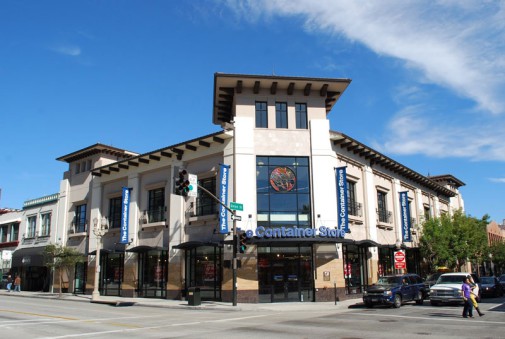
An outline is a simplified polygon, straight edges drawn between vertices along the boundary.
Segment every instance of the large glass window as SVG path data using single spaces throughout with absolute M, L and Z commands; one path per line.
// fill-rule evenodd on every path
M 220 300 L 221 298 L 222 272 L 221 261 L 221 247 L 215 246 L 202 246 L 187 250 L 186 251 L 186 290 L 190 287 L 200 287 L 202 300 Z
M 10 235 L 11 233 L 10 240 L 11 241 L 15 241 L 19 239 L 19 223 L 14 223 L 16 224 L 12 224 L 11 226 Z
M 51 217 L 51 213 L 46 213 L 41 215 L 41 228 L 40 235 L 43 236 L 49 236 L 50 234 Z
M 308 128 L 307 115 L 307 105 L 304 103 L 297 103 L 299 104 L 295 104 L 296 125 L 297 130 L 298 129 L 306 129 Z
M 268 128 L 268 117 L 267 106 L 267 102 L 256 102 L 256 115 L 255 113 L 256 121 L 256 127 L 259 128 Z
M 287 103 L 283 102 L 277 102 L 276 105 L 276 128 L 288 128 L 287 111 Z
M 167 262 L 168 258 L 167 251 L 161 250 L 151 250 L 139 253 L 139 291 L 138 289 L 139 296 L 143 297 L 166 298 L 166 288 L 168 263 Z
M 159 188 L 155 189 L 149 191 L 149 197 L 148 220 L 149 223 L 156 222 L 165 221 L 165 188 Z
M 121 295 L 121 285 L 123 280 L 124 266 L 124 253 L 105 253 L 101 258 L 101 270 L 100 274 L 101 276 L 100 287 L 99 285 L 100 290 L 103 295 L 113 296 L 117 296 Z
M 36 233 L 36 216 L 29 216 L 27 220 L 27 232 L 26 236 L 27 238 L 31 238 L 35 237 Z
M 112 228 L 119 228 L 121 224 L 122 199 L 121 197 L 117 197 L 115 198 L 111 198 L 109 202 L 109 227 Z
M 85 204 L 76 206 L 75 213 L 75 225 L 74 223 L 75 228 L 75 232 L 78 233 L 86 232 L 86 205 Z
M 7 242 L 8 236 L 7 238 L 8 232 L 8 225 L 4 225 L 0 226 L 0 242 Z
M 257 204 L 258 226 L 272 227 L 280 225 L 286 226 L 311 227 L 311 213 L 308 157 L 257 157 Z
M 196 215 L 199 216 L 205 215 L 209 215 L 217 213 L 218 208 L 217 207 L 217 202 L 207 193 L 202 190 L 198 190 L 198 195 L 196 201 Z M 216 177 L 206 178 L 199 181 L 199 185 L 211 193 L 216 197 Z

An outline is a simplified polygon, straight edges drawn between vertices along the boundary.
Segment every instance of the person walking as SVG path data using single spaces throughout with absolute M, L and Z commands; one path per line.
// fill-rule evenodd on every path
M 12 281 L 13 283 L 12 276 L 10 275 L 8 275 L 7 279 L 7 283 L 6 288 L 8 292 L 11 292 L 12 286 Z
M 20 292 L 21 290 L 21 279 L 19 275 L 16 275 L 16 277 L 14 281 L 14 291 Z
M 467 317 L 473 318 L 473 313 L 471 299 L 471 289 L 470 280 L 468 276 L 464 278 L 462 286 L 462 293 L 464 301 L 464 306 L 462 316 L 465 318 L 469 318 Z
M 479 308 L 478 302 L 479 296 L 479 288 L 478 284 L 474 281 L 472 276 L 469 277 L 470 284 L 472 287 L 470 298 L 473 306 L 481 318 L 485 314 L 481 312 Z

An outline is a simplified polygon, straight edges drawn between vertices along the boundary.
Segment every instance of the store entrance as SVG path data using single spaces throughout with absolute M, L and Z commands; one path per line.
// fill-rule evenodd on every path
M 312 265 L 311 254 L 311 247 L 258 247 L 259 300 L 261 302 L 284 302 L 313 301 Z

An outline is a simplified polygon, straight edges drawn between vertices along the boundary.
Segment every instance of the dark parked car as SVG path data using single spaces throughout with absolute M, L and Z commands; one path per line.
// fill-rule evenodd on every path
M 8 274 L 4 274 L 3 273 L 2 278 L 0 282 L 0 289 L 6 289 L 7 285 L 7 282 Z
M 493 276 L 488 276 L 490 277 L 481 277 L 480 280 L 481 284 L 480 285 L 480 292 L 482 297 L 488 296 L 495 297 L 500 297 L 504 295 L 504 291 L 502 286 L 497 278 Z
M 372 307 L 375 305 L 389 305 L 397 308 L 401 307 L 402 303 L 408 301 L 414 301 L 418 304 L 422 304 L 424 299 L 426 298 L 426 292 L 424 283 L 421 277 L 415 274 L 406 274 L 402 275 L 392 275 L 380 277 L 376 284 L 369 286 L 363 294 L 363 301 L 367 307 Z
M 429 290 L 431 286 L 435 285 L 438 279 L 443 273 L 439 272 L 437 273 L 435 273 L 428 275 L 424 282 L 425 287 L 427 296 L 429 296 Z
M 505 274 L 503 274 L 499 277 L 499 281 L 505 291 Z

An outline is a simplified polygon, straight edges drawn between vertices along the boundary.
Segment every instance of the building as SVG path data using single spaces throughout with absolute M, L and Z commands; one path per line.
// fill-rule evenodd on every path
M 422 274 L 423 262 L 418 250 L 419 226 L 424 219 L 465 208 L 459 188 L 465 184 L 450 175 L 426 177 L 344 134 L 330 129 L 328 116 L 350 83 L 350 79 L 337 79 L 227 74 L 215 73 L 213 123 L 223 129 L 218 132 L 142 154 L 97 144 L 58 158 L 70 165 L 60 185 L 58 209 L 58 226 L 64 243 L 81 251 L 89 260 L 76 268 L 74 280 L 69 279 L 69 288 L 75 293 L 91 293 L 94 288 L 95 272 L 99 271 L 98 290 L 103 295 L 183 299 L 190 288 L 200 287 L 202 299 L 246 302 L 323 301 L 346 298 L 359 293 L 379 276 L 394 271 L 394 252 L 402 248 L 406 255 L 406 270 Z M 179 176 L 185 177 L 182 170 L 198 176 L 197 196 L 186 196 L 177 189 Z M 214 198 L 227 203 L 235 202 L 237 219 Z M 239 235 L 245 248 L 239 249 L 233 241 L 234 230 Z M 222 194 L 223 174 L 227 177 L 226 194 Z M 101 265 L 97 271 L 97 257 Z

